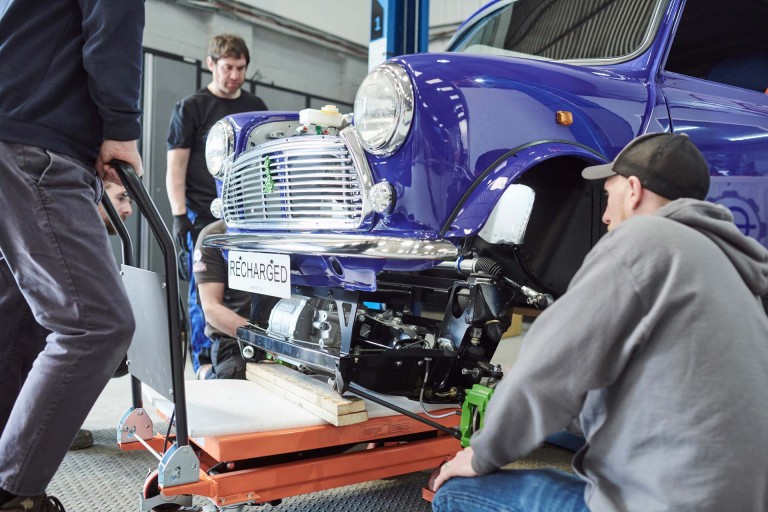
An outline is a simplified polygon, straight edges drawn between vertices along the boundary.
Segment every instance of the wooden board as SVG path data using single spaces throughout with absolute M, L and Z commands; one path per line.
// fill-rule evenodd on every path
M 522 333 L 522 324 L 523 316 L 519 314 L 511 314 L 511 322 L 510 326 L 507 330 L 502 336 L 502 338 L 518 336 Z
M 312 413 L 336 426 L 344 426 L 366 421 L 368 417 L 364 400 L 356 397 L 348 398 L 340 396 L 326 384 L 312 377 L 275 363 L 248 363 L 246 367 L 246 378 L 258 383 L 272 392 Z

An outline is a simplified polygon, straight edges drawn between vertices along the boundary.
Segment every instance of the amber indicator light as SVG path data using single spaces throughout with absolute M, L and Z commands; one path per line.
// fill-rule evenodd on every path
M 573 114 L 569 111 L 556 111 L 556 120 L 557 124 L 563 125 L 565 126 L 569 126 L 573 124 Z

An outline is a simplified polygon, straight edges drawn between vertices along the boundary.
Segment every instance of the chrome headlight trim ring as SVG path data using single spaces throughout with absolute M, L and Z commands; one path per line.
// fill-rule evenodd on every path
M 366 77 L 358 90 L 355 101 L 354 116 L 356 127 L 362 146 L 370 153 L 377 155 L 391 155 L 402 145 L 410 130 L 414 112 L 414 95 L 413 88 L 409 75 L 401 65 L 391 62 L 387 62 L 377 67 Z M 391 125 L 386 129 L 380 130 L 372 136 L 368 134 L 368 129 L 364 128 L 364 124 L 369 118 L 370 114 L 367 110 L 370 98 L 366 95 L 369 88 L 378 85 L 373 80 L 384 80 L 390 85 L 394 95 L 392 99 L 395 105 Z M 380 99 L 385 101 L 390 98 L 381 97 Z
M 235 143 L 235 133 L 231 123 L 226 118 L 218 121 L 211 127 L 206 139 L 205 158 L 209 173 L 215 178 L 221 179 L 221 178 L 232 164 L 233 160 Z

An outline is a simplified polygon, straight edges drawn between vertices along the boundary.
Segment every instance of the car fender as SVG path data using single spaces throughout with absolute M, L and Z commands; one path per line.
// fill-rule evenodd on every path
M 499 201 L 511 185 L 519 182 L 522 176 L 544 162 L 557 158 L 569 157 L 584 161 L 584 166 L 608 162 L 608 159 L 600 153 L 588 147 L 573 142 L 552 140 L 553 141 L 540 141 L 514 148 L 503 155 L 484 172 L 466 192 L 457 204 L 439 234 L 447 238 L 472 236 L 478 234 L 496 208 L 503 209 L 511 208 L 506 202 Z M 504 212 L 495 212 L 503 218 Z

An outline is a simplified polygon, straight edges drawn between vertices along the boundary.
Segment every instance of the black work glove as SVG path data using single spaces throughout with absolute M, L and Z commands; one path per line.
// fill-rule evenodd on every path
M 177 252 L 177 264 L 178 276 L 181 281 L 189 282 L 189 273 L 188 252 L 184 251 Z
M 177 245 L 181 250 L 186 252 L 188 250 L 187 243 L 187 235 L 193 231 L 193 225 L 185 213 L 180 215 L 175 215 L 173 222 L 173 235 Z

